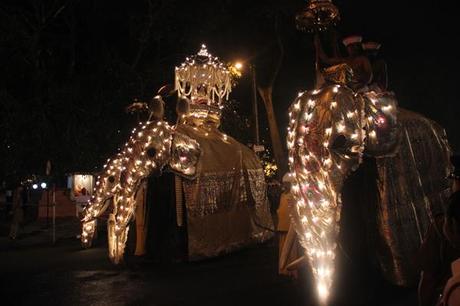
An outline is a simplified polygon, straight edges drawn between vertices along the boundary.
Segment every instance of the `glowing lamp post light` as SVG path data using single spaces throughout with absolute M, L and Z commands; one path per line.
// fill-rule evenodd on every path
M 254 121 L 254 139 L 255 143 L 254 150 L 256 152 L 260 152 L 264 151 L 265 147 L 258 145 L 260 144 L 259 125 L 258 109 L 257 96 L 256 73 L 254 64 L 248 63 L 249 68 L 251 76 L 252 98 Z M 244 66 L 243 62 L 237 61 L 234 63 L 229 65 L 229 70 L 232 75 L 235 79 L 241 77 L 243 72 Z
M 228 66 L 228 68 L 233 78 L 236 79 L 240 78 L 242 75 L 242 71 L 244 66 L 242 62 L 238 61 L 237 62 L 231 63 Z

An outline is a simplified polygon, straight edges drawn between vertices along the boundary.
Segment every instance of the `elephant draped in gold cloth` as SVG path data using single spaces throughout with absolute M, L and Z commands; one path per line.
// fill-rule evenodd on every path
M 130 221 L 134 214 L 136 206 L 136 194 L 145 179 L 153 173 L 160 174 L 166 170 L 175 174 L 177 225 L 187 227 L 188 256 L 190 260 L 217 256 L 251 244 L 265 241 L 273 236 L 273 224 L 269 208 L 264 174 L 260 161 L 254 152 L 231 137 L 224 134 L 219 129 L 221 111 L 224 101 L 231 89 L 231 77 L 227 69 L 215 57 L 211 56 L 204 45 L 198 54 L 188 58 L 186 62 L 176 69 L 176 87 L 180 97 L 178 107 L 179 118 L 176 125 L 171 126 L 163 120 L 163 102 L 160 97 L 155 97 L 150 107 L 152 120 L 140 124 L 122 150 L 116 157 L 108 161 L 96 183 L 95 193 L 85 211 L 82 228 L 82 244 L 86 247 L 90 247 L 95 230 L 97 218 L 113 203 L 113 209 L 109 217 L 108 226 L 109 257 L 115 263 L 120 262 L 123 257 Z M 185 205 L 185 213 L 181 209 Z
M 341 213 L 341 193 L 346 177 L 359 167 L 364 153 L 377 159 L 378 177 L 369 179 L 377 179 L 380 199 L 377 208 L 378 255 L 380 264 L 386 278 L 398 285 L 412 285 L 417 279 L 416 271 L 411 268 L 411 260 L 421 243 L 421 238 L 429 223 L 431 212 L 442 209 L 447 195 L 444 191 L 448 186 L 445 178 L 449 168 L 449 148 L 443 129 L 433 122 L 419 115 L 397 107 L 393 93 L 367 90 L 353 91 L 348 85 L 353 72 L 346 64 L 330 67 L 324 71 L 325 84 L 319 89 L 300 93 L 290 108 L 290 125 L 287 138 L 291 173 L 293 179 L 292 192 L 296 201 L 293 211 L 297 234 L 312 268 L 320 301 L 327 302 L 334 275 L 337 242 Z

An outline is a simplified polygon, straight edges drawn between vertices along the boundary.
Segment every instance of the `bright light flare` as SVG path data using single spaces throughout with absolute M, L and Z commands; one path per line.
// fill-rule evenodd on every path
M 244 66 L 242 62 L 238 61 L 237 62 L 231 63 L 229 64 L 228 69 L 230 72 L 232 76 L 232 77 L 236 78 L 240 78 L 242 75 L 242 70 Z
M 321 303 L 325 303 L 327 300 L 329 295 L 329 291 L 327 287 L 323 282 L 319 282 L 317 286 L 318 295 L 321 302 Z

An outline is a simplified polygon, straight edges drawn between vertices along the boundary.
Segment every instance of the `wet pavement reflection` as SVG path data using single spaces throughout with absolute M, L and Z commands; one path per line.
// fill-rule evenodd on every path
M 23 239 L 13 242 L 4 237 L 0 237 L 0 283 L 1 305 L 116 305 L 207 306 L 234 305 L 301 306 L 314 305 L 308 275 L 303 273 L 297 282 L 277 275 L 278 248 L 276 239 L 262 245 L 237 252 L 233 254 L 210 260 L 190 263 L 156 263 L 147 259 L 139 259 L 133 256 L 128 256 L 123 264 L 115 266 L 110 263 L 107 256 L 106 241 L 100 239 L 92 249 L 82 250 L 79 242 L 74 236 L 60 237 L 55 245 L 51 245 L 43 233 L 29 238 L 25 235 Z M 364 284 L 360 285 L 363 290 L 347 290 L 346 283 L 353 282 L 358 285 L 362 282 L 357 275 L 367 267 L 360 267 L 359 263 L 354 263 L 357 269 L 345 270 L 347 274 L 337 279 L 342 288 L 333 305 L 416 305 L 415 290 L 390 290 L 376 286 L 374 292 L 366 292 Z

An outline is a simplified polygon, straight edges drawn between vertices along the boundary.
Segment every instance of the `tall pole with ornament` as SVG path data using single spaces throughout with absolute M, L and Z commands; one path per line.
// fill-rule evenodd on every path
M 330 189 L 328 168 L 324 167 L 321 171 L 304 168 L 302 174 L 309 179 L 309 184 L 300 185 L 295 182 L 292 187 L 293 195 L 297 196 L 296 210 L 308 211 L 307 215 L 297 215 L 303 227 L 295 227 L 306 251 L 306 256 L 310 262 L 315 280 L 319 301 L 323 305 L 327 305 L 333 278 L 335 251 L 335 242 L 333 238 L 335 231 L 334 219 L 338 218 L 334 199 L 336 195 L 334 190 Z M 340 18 L 339 9 L 329 0 L 309 0 L 305 8 L 296 15 L 296 25 L 299 30 L 317 35 L 321 32 L 327 30 L 338 22 Z M 288 129 L 288 147 L 290 155 L 291 172 L 296 168 L 292 152 L 296 151 L 294 147 L 302 146 L 304 138 L 292 141 L 291 136 L 295 134 L 295 129 Z M 316 70 L 316 90 L 312 91 L 312 98 L 320 92 L 319 87 L 321 86 L 320 79 L 321 75 L 318 55 L 317 53 L 315 66 Z M 306 188 L 305 192 L 310 193 L 307 200 L 300 196 L 301 188 Z M 304 157 L 307 164 L 309 159 L 317 159 L 312 151 Z M 312 110 L 315 105 L 315 100 L 309 98 L 307 105 Z M 332 128 L 325 128 L 326 138 L 331 135 Z M 294 111 L 301 108 L 301 103 L 297 102 L 294 106 Z M 327 165 L 332 160 L 327 157 L 323 162 Z M 293 117 L 292 110 L 290 116 L 292 123 L 297 121 Z M 306 113 L 306 121 L 314 114 Z M 322 145 L 328 147 L 328 139 Z M 334 108 L 336 102 L 332 102 L 330 107 Z M 310 171 L 317 173 L 313 176 Z M 337 86 L 333 92 L 337 92 Z M 302 99 L 301 93 L 298 99 Z M 303 127 L 305 132 L 308 128 Z
M 309 0 L 305 8 L 296 15 L 296 26 L 299 31 L 317 34 L 320 32 L 328 30 L 332 26 L 336 25 L 340 18 L 340 14 L 338 9 L 332 2 L 332 0 Z M 319 55 L 317 52 L 315 58 L 315 63 L 316 79 L 315 88 L 319 87 L 320 74 Z

